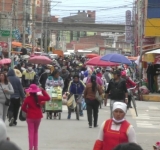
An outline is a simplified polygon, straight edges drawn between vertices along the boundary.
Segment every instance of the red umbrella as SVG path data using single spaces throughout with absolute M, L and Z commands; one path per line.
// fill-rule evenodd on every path
M 51 64 L 52 62 L 52 60 L 45 56 L 32 56 L 34 57 L 30 57 L 29 61 L 30 63 L 39 64 Z
M 100 56 L 93 58 L 86 62 L 86 65 L 99 66 L 103 67 L 108 66 L 116 66 L 120 65 L 117 63 L 109 62 L 100 60 L 101 58 L 101 56 Z
M 87 54 L 86 57 L 88 58 L 92 58 L 100 56 L 98 54 L 90 53 L 92 54 Z
M 11 62 L 11 59 L 7 58 L 3 59 L 1 59 L 0 62 L 1 65 L 8 64 L 12 63 Z

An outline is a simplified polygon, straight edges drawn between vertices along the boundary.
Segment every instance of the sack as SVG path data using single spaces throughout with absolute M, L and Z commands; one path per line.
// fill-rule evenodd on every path
M 21 110 L 20 109 L 19 120 L 22 121 L 26 121 L 26 113 Z
M 81 102 L 82 104 L 83 98 L 83 96 L 81 95 L 79 95 L 76 100 L 78 101 L 76 102 L 80 104 Z
M 67 105 L 67 99 L 62 99 L 62 105 Z
M 11 105 L 10 104 L 10 99 L 8 99 L 7 96 L 4 104 L 7 106 Z
M 96 100 L 99 100 L 97 101 L 102 102 L 103 98 L 102 100 L 102 96 L 100 96 L 98 91 L 97 89 L 96 96 Z
M 74 95 L 71 95 L 67 102 L 67 105 L 68 107 L 72 105 L 75 100 L 75 99 Z

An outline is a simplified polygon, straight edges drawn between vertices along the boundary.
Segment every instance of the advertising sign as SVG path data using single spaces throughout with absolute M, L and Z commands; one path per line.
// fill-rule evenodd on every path
M 125 33 L 125 40 L 127 43 L 131 43 L 132 41 L 132 29 L 131 24 L 132 26 L 131 12 L 132 11 L 128 10 L 126 12 L 126 20 Z
M 155 38 L 143 38 L 143 45 L 145 46 L 146 45 L 150 45 L 155 43 Z

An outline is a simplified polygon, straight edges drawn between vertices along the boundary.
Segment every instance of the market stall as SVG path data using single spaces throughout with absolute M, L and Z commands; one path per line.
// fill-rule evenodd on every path
M 49 118 L 52 119 L 52 114 L 51 116 L 50 112 L 53 113 L 55 112 L 58 113 L 59 120 L 61 119 L 62 105 L 62 89 L 59 87 L 52 87 L 50 88 L 49 88 L 46 90 L 47 92 L 50 96 L 50 101 L 49 101 L 45 103 L 45 110 L 47 113 L 46 118 L 49 119 Z

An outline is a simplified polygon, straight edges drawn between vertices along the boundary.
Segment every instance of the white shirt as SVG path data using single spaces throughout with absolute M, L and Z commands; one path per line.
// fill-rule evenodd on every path
M 128 142 L 133 143 L 137 143 L 136 138 L 135 130 L 134 129 L 132 125 L 130 125 L 127 131 L 128 141 Z M 107 121 L 104 121 L 101 126 L 100 131 L 98 136 L 98 140 L 103 141 L 104 133 L 103 128 L 104 130 L 104 126 L 106 122 Z M 112 121 L 111 130 L 118 131 L 120 130 L 121 124 L 116 124 L 113 122 Z

